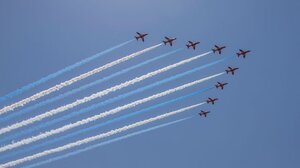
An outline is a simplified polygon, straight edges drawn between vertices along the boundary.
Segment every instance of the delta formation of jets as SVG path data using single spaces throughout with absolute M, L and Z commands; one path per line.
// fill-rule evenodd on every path
M 173 42 L 178 38 L 164 37 L 164 39 L 162 42 L 165 44 L 163 45 L 168 45 L 173 46 Z M 212 52 L 218 54 L 222 54 L 222 50 L 226 48 L 226 46 L 222 46 L 214 45 L 214 48 L 212 48 Z M 201 43 L 200 42 L 196 42 L 188 41 L 186 45 L 186 46 L 189 50 L 190 48 L 194 50 L 195 50 L 197 45 Z M 246 59 L 246 55 L 251 51 L 249 50 L 245 50 L 239 49 L 239 50 L 236 54 L 238 58 L 241 56 Z M 140 38 L 143 42 L 145 41 L 145 37 L 149 34 L 145 33 L 145 34 L 142 33 L 136 32 L 137 36 L 135 36 L 135 37 L 138 42 Z M 240 69 L 238 68 L 230 67 L 230 66 L 224 71 L 228 74 L 230 74 L 234 75 L 236 70 Z M 212 104 L 213 106 L 218 99 L 219 98 L 211 98 L 209 97 L 206 101 L 207 104 Z M 218 83 L 214 86 L 218 89 L 219 88 L 223 90 L 225 85 L 229 84 L 227 83 L 216 82 Z M 198 113 L 200 116 L 207 117 L 207 115 L 211 112 L 209 111 L 202 111 L 202 109 L 200 113 Z

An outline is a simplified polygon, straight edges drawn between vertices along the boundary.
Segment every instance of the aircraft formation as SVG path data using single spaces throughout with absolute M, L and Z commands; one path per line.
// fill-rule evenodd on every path
M 222 46 L 214 45 L 214 48 L 212 48 L 212 52 L 218 54 L 222 54 L 222 50 L 226 48 L 226 46 Z M 164 45 L 170 44 L 168 45 L 173 46 L 173 42 L 178 38 L 173 38 L 165 36 L 163 41 Z M 236 53 L 237 57 L 243 56 L 241 57 L 246 58 L 247 54 L 251 52 L 251 50 L 247 50 L 239 49 L 240 50 Z M 193 42 L 189 40 L 186 45 L 186 46 L 189 50 L 191 47 L 194 51 L 195 50 L 197 45 L 201 43 L 199 42 Z M 145 40 L 145 36 L 149 35 L 146 33 L 144 34 L 137 32 L 136 31 L 137 35 L 135 37 L 137 41 L 140 39 L 144 42 Z M 227 67 L 229 68 L 224 71 L 227 72 L 225 73 L 234 75 L 236 70 L 240 69 L 236 67 L 236 68 L 229 66 Z M 206 100 L 207 104 L 211 104 L 214 105 L 217 100 L 220 100 L 217 98 L 210 98 L 210 97 Z M 218 89 L 219 88 L 223 90 L 225 85 L 229 84 L 227 83 L 216 82 L 218 83 L 214 86 Z M 210 112 L 211 111 L 206 111 L 200 110 L 202 111 L 198 113 L 199 115 L 200 116 L 207 117 L 207 116 Z
M 142 42 L 147 41 L 148 33 L 144 33 L 136 32 L 135 36 L 129 40 L 107 49 L 64 68 L 5 95 L 0 98 L 0 103 L 9 103 L 8 105 L 0 108 L 0 123 L 5 126 L 0 128 L 0 167 L 12 167 L 43 157 L 68 150 L 70 153 L 61 153 L 57 157 L 42 161 L 32 165 L 33 167 L 52 162 L 57 159 L 63 159 L 72 155 L 81 153 L 86 150 L 90 150 L 97 147 L 87 146 L 86 148 L 74 149 L 76 147 L 106 138 L 108 140 L 103 142 L 104 143 L 115 141 L 114 139 L 108 139 L 109 137 L 149 123 L 157 121 L 198 107 L 205 104 L 214 105 L 219 101 L 219 98 L 213 97 L 209 97 L 201 102 L 196 104 L 141 120 L 134 123 L 127 124 L 126 120 L 130 118 L 169 104 L 184 100 L 213 89 L 223 90 L 227 88 L 228 82 L 218 81 L 213 85 L 173 98 L 169 98 L 165 101 L 155 103 L 128 113 L 124 113 L 125 110 L 129 110 L 137 106 L 168 95 L 187 88 L 218 77 L 222 75 L 235 75 L 239 69 L 238 67 L 229 66 L 224 70 L 189 82 L 163 91 L 156 92 L 155 88 L 189 75 L 227 60 L 229 56 L 204 64 L 191 67 L 187 70 L 166 76 L 151 83 L 146 83 L 126 92 L 117 93 L 118 95 L 96 101 L 85 107 L 78 107 L 81 105 L 131 86 L 160 74 L 197 60 L 207 55 L 213 54 L 220 55 L 224 53 L 225 46 L 219 45 L 215 45 L 206 52 L 188 57 L 171 64 L 165 65 L 150 72 L 146 72 L 139 76 L 111 85 L 98 88 L 92 93 L 83 96 L 75 100 L 70 100 L 66 98 L 77 94 L 87 89 L 101 84 L 119 76 L 125 76 L 137 69 L 171 55 L 185 48 L 192 51 L 198 49 L 202 42 L 188 40 L 185 46 L 147 59 L 133 64 L 121 69 L 116 69 L 102 78 L 98 78 L 65 91 L 51 97 L 45 97 L 66 87 L 74 83 L 96 74 L 162 46 L 171 46 L 175 47 L 176 37 L 164 37 L 162 41 L 157 44 L 152 45 L 132 53 L 90 70 L 84 73 L 76 75 L 69 79 L 66 77 L 64 81 L 51 86 L 13 103 L 5 101 L 19 95 L 61 75 L 104 55 L 110 52 L 135 41 Z M 67 139 L 73 138 L 77 139 L 79 135 L 84 135 L 92 130 L 96 130 L 107 125 L 111 125 L 112 129 L 109 131 L 90 136 L 83 136 L 82 139 L 66 143 Z M 114 103 L 126 99 L 131 96 L 140 94 L 148 90 L 155 91 L 152 95 L 132 100 L 117 107 Z M 198 114 L 163 124 L 164 125 L 175 124 L 193 117 L 205 118 L 210 116 L 211 111 L 201 110 Z M 59 101 L 67 101 L 59 106 L 55 106 L 40 113 L 27 116 L 30 112 Z M 239 49 L 235 56 L 229 57 L 245 58 L 251 50 Z M 126 125 L 116 128 L 113 123 L 124 121 Z M 68 119 L 78 117 L 75 122 L 68 123 Z M 22 117 L 22 120 L 16 122 L 12 120 L 18 117 Z M 99 110 L 98 114 L 88 113 L 95 110 Z M 153 129 L 153 127 L 140 130 L 140 132 Z M 107 110 L 100 110 L 106 106 L 110 108 Z M 124 138 L 128 138 L 130 134 L 126 134 Z M 56 126 L 59 122 L 64 125 Z M 163 128 L 157 124 L 156 128 Z M 47 128 L 56 127 L 47 131 Z M 135 132 L 131 135 L 136 135 L 139 133 Z M 47 150 L 37 151 L 42 148 Z M 45 131 L 38 134 L 37 131 Z M 117 137 L 120 141 L 123 137 Z M 55 143 L 55 147 L 49 146 Z M 64 113 L 69 110 L 71 113 Z M 107 117 L 114 115 L 114 117 L 109 118 Z M 55 138 L 50 138 L 53 136 L 58 136 Z M 70 148 L 74 148 L 72 152 Z

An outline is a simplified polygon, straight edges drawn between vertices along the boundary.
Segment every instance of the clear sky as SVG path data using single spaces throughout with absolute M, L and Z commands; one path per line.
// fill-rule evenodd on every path
M 83 167 L 96 168 L 100 167 L 113 168 L 117 167 L 134 168 L 170 167 L 177 168 L 185 167 L 194 168 L 202 167 L 211 168 L 223 167 L 234 168 L 273 167 L 271 168 L 300 167 L 300 146 L 299 123 L 300 115 L 297 106 L 300 94 L 298 87 L 299 79 L 298 68 L 300 60 L 298 51 L 299 39 L 299 14 L 300 2 L 295 0 L 284 1 L 276 0 L 200 0 L 126 0 L 99 1 L 95 0 L 55 0 L 47 1 L 29 0 L 25 1 L 4 0 L 0 2 L 0 83 L 0 96 L 85 58 L 122 42 L 132 39 L 136 31 L 150 33 L 145 43 L 132 43 L 73 71 L 55 79 L 1 105 L 1 107 L 65 80 L 143 48 L 159 43 L 165 35 L 179 38 L 173 47 L 162 47 L 146 54 L 86 79 L 42 99 L 46 99 L 108 75 L 161 54 L 183 46 L 188 39 L 202 42 L 196 51 L 186 50 L 95 87 L 35 111 L 25 116 L 20 117 L 12 121 L 19 121 L 80 98 L 173 63 L 207 51 L 215 44 L 228 46 L 223 55 L 211 55 L 195 62 L 188 64 L 109 95 L 102 99 L 98 99 L 74 109 L 80 109 L 100 101 L 132 90 L 223 57 L 233 55 L 239 48 L 253 50 L 246 59 L 235 59 L 140 94 L 51 127 L 54 128 L 144 97 L 222 71 L 227 65 L 241 67 L 240 71 L 234 76 L 224 76 L 216 79 L 122 112 L 126 114 L 212 85 L 219 80 L 229 82 L 228 87 L 223 91 L 214 90 L 179 103 L 160 108 L 151 112 L 50 146 L 44 149 L 58 146 L 120 126 L 202 101 L 209 96 L 220 98 L 220 102 L 213 106 L 204 105 L 201 109 L 213 111 L 208 118 L 196 118 L 185 122 L 125 140 L 56 162 L 42 166 L 46 168 L 69 167 L 78 168 Z M 161 123 L 196 114 L 199 108 L 186 113 L 128 132 L 131 132 Z M 35 161 L 52 158 L 48 156 Z M 76 129 L 85 128 L 96 122 Z M 0 123 L 1 127 L 9 123 Z

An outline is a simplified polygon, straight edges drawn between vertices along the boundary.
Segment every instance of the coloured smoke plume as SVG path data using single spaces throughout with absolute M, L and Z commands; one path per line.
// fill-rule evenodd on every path
M 107 49 L 94 55 L 84 59 L 76 63 L 66 67 L 56 72 L 42 78 L 36 81 L 22 87 L 21 88 L 9 93 L 4 96 L 0 97 L 0 102 L 2 102 L 10 98 L 12 98 L 21 94 L 29 90 L 42 84 L 63 74 L 76 68 L 94 60 L 108 53 L 134 41 L 135 40 L 129 40 L 127 41 L 122 43 Z
M 164 72 L 177 67 L 184 64 L 191 62 L 198 59 L 211 53 L 212 52 L 206 52 L 206 53 L 199 55 L 193 57 L 168 66 L 152 72 L 146 74 L 128 81 L 112 87 L 107 89 L 93 94 L 89 96 L 75 101 L 69 104 L 62 106 L 39 115 L 31 118 L 0 129 L 0 135 L 18 128 L 31 124 L 35 122 L 62 112 L 69 109 L 79 105 L 85 103 L 94 99 L 99 98 L 110 93 L 131 85 Z
M 74 123 L 68 124 L 59 128 L 50 131 L 25 139 L 19 141 L 2 147 L 0 148 L 0 152 L 2 152 L 13 149 L 20 146 L 29 144 L 39 140 L 44 139 L 50 136 L 67 131 L 68 130 L 76 127 L 81 126 L 94 121 L 105 117 L 109 115 L 115 114 L 120 112 L 123 110 L 134 107 L 143 103 L 162 97 L 170 94 L 184 89 L 195 85 L 211 79 L 219 76 L 223 74 L 224 74 L 224 72 L 216 74 L 194 81 L 180 86 L 172 89 L 167 90 L 163 92 L 150 96 L 146 98 L 140 99 L 130 103 L 113 109 L 85 119 L 78 121 Z
M 180 123 L 182 122 L 193 118 L 193 116 L 189 116 L 191 117 L 187 117 L 173 121 L 162 124 L 148 128 L 131 133 L 127 134 L 126 135 L 111 139 L 103 142 L 86 147 L 85 148 L 76 150 L 59 156 L 35 163 L 32 164 L 24 167 L 22 168 L 32 168 L 56 161 L 67 158 L 71 156 L 77 155 L 87 151 L 94 150 L 92 149 L 98 148 L 105 145 L 109 145 L 109 144 L 123 140 L 139 135 L 152 131 L 159 129 L 176 124 Z
M 170 112 L 154 117 L 144 120 L 128 125 L 103 133 L 74 142 L 55 148 L 50 149 L 30 156 L 27 156 L 23 158 L 8 162 L 0 165 L 1 168 L 5 168 L 15 166 L 25 162 L 34 160 L 41 157 L 60 152 L 69 149 L 85 144 L 111 136 L 116 134 L 121 133 L 134 128 L 150 123 L 169 117 L 177 114 L 182 113 L 200 106 L 204 104 L 206 104 L 206 102 L 202 102 L 202 103 L 195 104 L 187 107 L 182 108 L 178 110 Z
M 112 62 L 100 67 L 94 69 L 90 71 L 75 77 L 71 79 L 56 85 L 48 89 L 44 90 L 29 97 L 5 107 L 0 110 L 0 115 L 8 112 L 14 110 L 14 109 L 25 105 L 42 97 L 59 90 L 74 83 L 86 78 L 90 76 L 100 72 L 113 66 L 119 64 L 135 57 L 152 50 L 162 45 L 163 44 L 158 44 L 140 51 L 134 53 L 124 57 Z
M 126 98 L 137 94 L 154 88 L 155 87 L 165 84 L 168 82 L 174 81 L 180 78 L 185 76 L 190 75 L 199 71 L 217 64 L 229 59 L 226 56 L 225 58 L 205 64 L 184 72 L 177 74 L 171 76 L 155 82 L 148 85 L 144 86 L 123 94 L 121 94 L 115 97 L 104 100 L 106 101 L 101 101 L 85 108 L 80 109 L 80 110 L 72 112 L 60 117 L 50 121 L 44 122 L 40 124 L 33 127 L 28 128 L 25 130 L 20 131 L 14 134 L 8 135 L 0 139 L 0 143 L 4 144 L 6 141 L 10 141 L 14 139 L 19 139 L 19 137 L 24 136 L 47 127 L 51 126 L 64 121 L 71 118 L 75 117 L 88 112 L 105 106 L 121 100 L 126 99 Z M 4 156 L 0 156 L 0 161 L 2 158 L 6 158 L 10 156 L 10 154 L 8 154 Z M 30 148 L 26 148 L 27 151 Z M 1 123 L 1 118 L 0 121 Z
M 66 92 L 54 97 L 45 100 L 31 106 L 29 106 L 15 113 L 11 113 L 8 115 L 1 118 L 0 117 L 0 122 L 6 121 L 18 116 L 21 116 L 29 112 L 38 108 L 63 99 L 67 97 L 75 94 L 79 92 L 92 87 L 100 84 L 118 76 L 120 76 L 135 69 L 139 68 L 146 65 L 158 60 L 164 58 L 181 50 L 183 49 L 182 48 L 178 49 L 177 49 L 147 60 L 140 63 L 121 70 L 114 73 L 108 76 L 98 79 L 97 80 L 74 89 Z

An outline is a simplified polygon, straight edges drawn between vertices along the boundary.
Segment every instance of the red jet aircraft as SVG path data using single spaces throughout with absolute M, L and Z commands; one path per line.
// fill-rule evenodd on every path
M 228 83 L 224 83 L 216 82 L 218 83 L 214 86 L 217 88 L 221 88 L 223 90 L 225 85 L 229 84 Z
M 213 53 L 219 52 L 217 53 L 221 54 L 223 49 L 227 47 L 225 46 L 220 47 L 216 45 L 213 47 L 216 47 L 212 49 Z
M 139 36 L 135 36 L 136 40 L 138 41 L 140 38 L 144 43 L 144 37 L 148 35 L 149 34 L 142 34 L 138 32 L 135 33 Z
M 212 99 L 213 98 L 208 98 L 206 102 L 207 102 L 207 104 L 211 103 L 212 105 L 216 103 L 214 102 L 218 100 L 218 98 Z
M 210 113 L 210 111 L 204 111 L 202 109 L 200 113 L 197 113 L 201 116 L 207 117 L 208 113 Z
M 163 41 L 166 46 L 168 42 L 169 43 L 171 47 L 172 45 L 174 40 L 176 40 L 176 38 L 163 37 L 166 39 Z
M 200 43 L 201 42 L 195 42 L 195 43 L 191 41 L 188 41 L 188 44 L 186 44 L 187 48 L 188 48 L 192 47 L 195 51 L 196 48 L 196 45 Z
M 238 57 L 242 56 L 244 58 L 247 56 L 245 55 L 251 51 L 249 50 L 247 50 L 245 51 L 241 49 L 240 48 L 238 53 L 236 53 Z
M 238 68 L 227 67 L 229 68 L 225 70 L 227 74 L 230 73 L 232 73 L 233 76 L 235 71 L 236 70 L 240 69 Z

